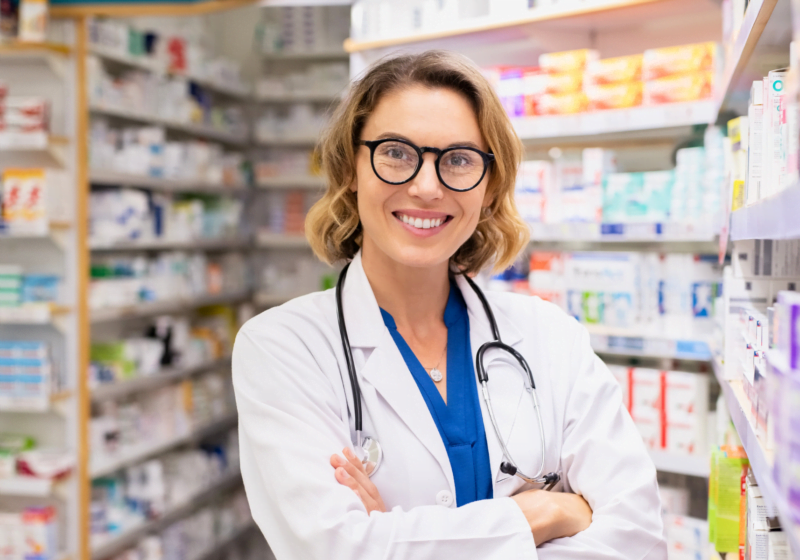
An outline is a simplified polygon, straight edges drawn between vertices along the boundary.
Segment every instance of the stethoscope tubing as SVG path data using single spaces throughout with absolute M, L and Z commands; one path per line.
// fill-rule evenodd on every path
M 545 442 L 543 424 L 533 374 L 525 358 L 514 348 L 502 342 L 495 318 L 487 299 L 482 291 L 472 279 L 465 275 L 465 279 L 481 302 L 489 322 L 494 340 L 484 343 L 476 354 L 476 370 L 482 394 L 494 431 L 502 449 L 504 461 L 501 465 L 501 471 L 521 478 L 530 484 L 546 484 L 545 489 L 549 490 L 561 479 L 557 473 L 549 473 L 543 477 L 545 457 Z M 486 351 L 493 348 L 502 350 L 513 356 L 525 372 L 525 389 L 531 394 L 540 432 L 541 463 L 535 476 L 529 476 L 519 471 L 500 433 L 492 405 L 488 385 L 488 374 L 484 368 L 483 357 Z M 353 412 L 356 437 L 356 449 L 362 449 L 363 434 L 361 393 L 344 318 L 342 292 L 350 262 L 341 271 L 336 288 L 336 296 L 338 324 L 353 395 Z

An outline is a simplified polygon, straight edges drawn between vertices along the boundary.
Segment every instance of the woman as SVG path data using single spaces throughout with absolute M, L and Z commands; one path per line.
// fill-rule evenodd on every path
M 555 306 L 535 298 L 503 293 L 486 294 L 502 339 L 530 362 L 540 399 L 541 426 L 518 364 L 506 353 L 490 348 L 484 358 L 497 427 L 520 471 L 535 472 L 542 461 L 540 430 L 544 437 L 544 472 L 561 472 L 562 480 L 551 493 L 532 486 L 501 465 L 506 460 L 476 383 L 474 352 L 493 337 L 486 311 L 465 278 L 493 263 L 496 270 L 508 266 L 527 243 L 527 229 L 514 209 L 513 190 L 522 147 L 491 86 L 472 63 L 454 53 L 430 52 L 385 60 L 367 71 L 338 109 L 321 148 L 329 189 L 307 216 L 306 231 L 315 253 L 327 263 L 350 261 L 342 296 L 343 314 L 361 393 L 364 433 L 380 441 L 384 458 L 370 478 L 354 451 L 353 400 L 333 290 L 304 296 L 253 318 L 238 333 L 233 356 L 234 383 L 240 418 L 241 468 L 252 512 L 278 559 L 437 559 L 444 558 L 519 559 L 666 559 L 654 467 L 621 400 L 621 391 L 603 363 L 592 352 L 586 330 Z

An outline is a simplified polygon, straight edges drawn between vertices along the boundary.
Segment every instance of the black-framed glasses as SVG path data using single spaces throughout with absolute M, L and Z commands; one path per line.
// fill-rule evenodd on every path
M 388 184 L 399 185 L 411 181 L 419 172 L 424 162 L 422 155 L 428 152 L 436 154 L 435 167 L 438 178 L 443 185 L 452 190 L 462 192 L 471 190 L 478 186 L 485 176 L 490 163 L 495 160 L 495 156 L 472 147 L 454 147 L 443 149 L 432 147 L 418 147 L 407 140 L 388 138 L 374 141 L 361 141 L 360 144 L 367 146 L 370 150 L 372 168 L 377 177 Z

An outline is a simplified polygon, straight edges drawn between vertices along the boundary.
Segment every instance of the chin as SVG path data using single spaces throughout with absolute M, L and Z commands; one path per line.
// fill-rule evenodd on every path
M 448 263 L 455 251 L 445 247 L 422 247 L 406 245 L 391 247 L 387 254 L 391 259 L 404 266 L 415 268 L 432 268 Z

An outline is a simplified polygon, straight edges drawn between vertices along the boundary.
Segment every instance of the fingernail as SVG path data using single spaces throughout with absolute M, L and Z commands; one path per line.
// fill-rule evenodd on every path
M 353 453 L 352 452 L 349 448 L 345 448 L 343 451 L 343 452 L 348 459 L 350 459 L 353 457 Z
M 342 477 L 346 479 L 349 478 L 349 474 L 346 471 L 346 470 L 340 467 L 340 468 L 337 469 L 337 471 Z

